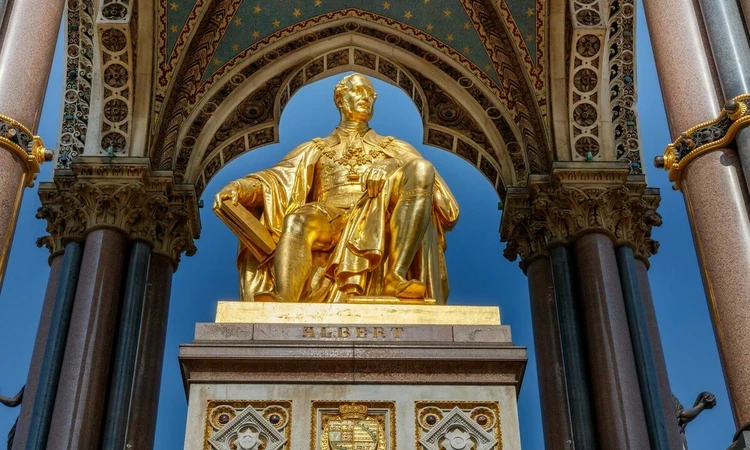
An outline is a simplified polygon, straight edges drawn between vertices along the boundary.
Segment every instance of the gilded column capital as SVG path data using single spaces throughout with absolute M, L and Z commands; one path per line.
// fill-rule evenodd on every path
M 535 258 L 546 254 L 550 246 L 568 244 L 584 233 L 599 232 L 610 235 L 616 246 L 625 245 L 631 247 L 639 258 L 645 261 L 658 250 L 658 243 L 651 238 L 651 229 L 662 224 L 661 216 L 656 212 L 661 198 L 658 189 L 648 188 L 642 176 L 629 176 L 627 167 L 617 164 L 598 164 L 594 167 L 574 163 L 554 167 L 551 176 L 533 176 L 525 188 L 509 188 L 501 226 L 501 240 L 508 243 L 503 255 L 512 261 L 520 256 L 522 269 Z
M 174 184 L 171 172 L 152 171 L 147 158 L 119 158 L 113 163 L 102 162 L 101 158 L 82 157 L 77 159 L 70 170 L 58 170 L 52 183 L 40 183 L 39 194 L 42 205 L 36 216 L 47 221 L 48 235 L 37 239 L 37 246 L 46 246 L 52 254 L 62 251 L 66 242 L 82 240 L 88 231 L 99 228 L 115 228 L 126 234 L 129 238 L 149 243 L 157 253 L 161 253 L 171 258 L 177 263 L 183 253 L 190 256 L 197 251 L 193 240 L 198 238 L 200 231 L 200 222 L 197 203 L 193 187 Z
M 25 184 L 29 187 L 33 186 L 35 175 L 39 172 L 41 164 L 45 162 L 50 161 L 54 158 L 54 153 L 52 150 L 45 148 L 42 139 L 38 136 L 34 135 L 32 131 L 26 127 L 20 122 L 7 116 L 0 114 L 0 146 L 14 154 L 23 162 L 26 168 Z

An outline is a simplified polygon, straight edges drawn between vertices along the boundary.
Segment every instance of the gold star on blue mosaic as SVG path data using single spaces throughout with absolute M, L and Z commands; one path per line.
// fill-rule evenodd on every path
M 499 84 L 499 78 L 474 23 L 460 0 L 393 0 L 363 1 L 341 0 L 237 0 L 239 5 L 212 58 L 213 62 L 204 75 L 204 80 L 221 67 L 216 62 L 227 63 L 244 50 L 271 35 L 290 26 L 306 22 L 312 19 L 325 21 L 325 16 L 353 7 L 400 22 L 430 35 L 465 57 Z M 512 14 L 522 36 L 528 38 L 526 44 L 534 61 L 535 55 L 536 15 L 536 0 L 506 0 L 505 4 Z M 165 6 L 167 27 L 171 31 L 175 27 L 185 33 L 185 24 L 197 0 L 161 0 Z M 167 33 L 167 50 L 170 54 L 180 33 Z

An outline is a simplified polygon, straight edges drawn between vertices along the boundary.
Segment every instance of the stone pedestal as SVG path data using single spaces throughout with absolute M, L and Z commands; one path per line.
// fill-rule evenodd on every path
M 733 444 L 726 450 L 750 450 L 750 431 L 743 431 L 739 436 L 737 440 L 733 442 Z
M 261 440 L 267 450 L 326 450 L 334 448 L 392 450 L 439 450 L 464 447 L 468 440 L 476 450 L 521 449 L 516 401 L 527 360 L 525 348 L 512 345 L 509 327 L 501 325 L 498 307 L 482 307 L 385 305 L 220 303 L 217 319 L 222 323 L 197 324 L 194 343 L 182 346 L 179 357 L 189 402 L 185 450 L 225 450 L 234 441 L 237 448 L 255 449 Z

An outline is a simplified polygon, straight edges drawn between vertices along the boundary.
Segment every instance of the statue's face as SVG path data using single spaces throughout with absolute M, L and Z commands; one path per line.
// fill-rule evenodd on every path
M 374 111 L 374 103 L 377 96 L 370 80 L 363 76 L 355 75 L 349 79 L 347 86 L 348 88 L 340 100 L 339 108 L 347 119 L 366 122 L 370 120 Z

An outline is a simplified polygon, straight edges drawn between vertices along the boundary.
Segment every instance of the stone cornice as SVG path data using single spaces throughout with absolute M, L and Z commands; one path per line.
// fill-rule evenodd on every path
M 631 247 L 639 258 L 645 261 L 658 250 L 658 243 L 651 238 L 652 226 L 661 226 L 662 218 L 656 211 L 661 198 L 658 189 L 648 188 L 643 176 L 628 175 L 629 169 L 621 164 L 568 163 L 554 166 L 551 176 L 531 176 L 528 186 L 523 188 L 510 188 L 506 199 L 501 228 L 501 240 L 508 243 L 504 253 L 511 262 L 520 256 L 522 269 L 537 257 L 548 255 L 548 247 L 556 245 L 564 245 L 589 232 L 601 232 L 610 235 L 616 246 L 625 245 Z
M 192 186 L 174 184 L 171 172 L 152 171 L 147 158 L 121 158 L 81 157 L 76 159 L 69 170 L 58 170 L 52 182 L 40 183 L 39 194 L 42 205 L 37 214 L 37 218 L 46 219 L 48 235 L 38 239 L 37 245 L 47 247 L 53 255 L 63 250 L 64 245 L 71 241 L 82 241 L 88 231 L 99 228 L 112 228 L 120 230 L 130 238 L 150 243 L 156 253 L 161 253 L 178 262 L 183 252 L 190 256 L 196 252 L 194 241 L 200 234 L 200 223 L 197 200 Z

